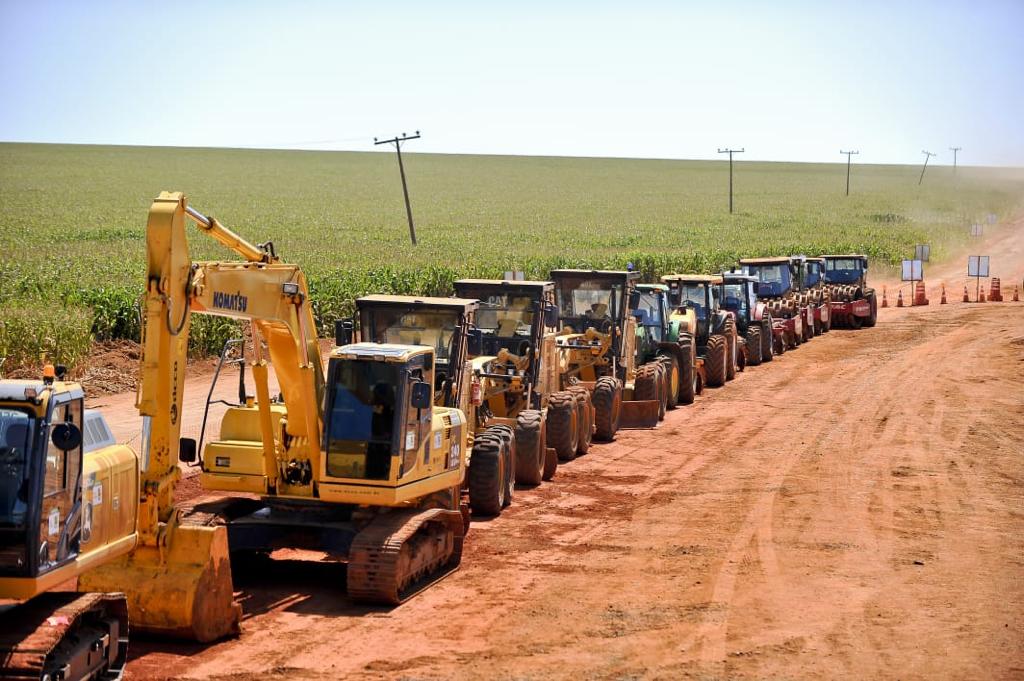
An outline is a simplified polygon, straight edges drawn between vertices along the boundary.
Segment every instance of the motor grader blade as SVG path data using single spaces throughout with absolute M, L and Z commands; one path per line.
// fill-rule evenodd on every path
M 204 643 L 240 633 L 241 606 L 234 602 L 227 533 L 224 526 L 217 527 L 174 524 L 168 532 L 166 547 L 141 546 L 127 556 L 89 572 L 79 578 L 79 591 L 124 591 L 128 598 L 129 616 L 132 628 L 162 636 L 185 639 Z
M 655 428 L 659 422 L 660 402 L 656 400 L 646 400 L 632 401 L 622 400 L 621 406 L 620 429 L 648 429 Z

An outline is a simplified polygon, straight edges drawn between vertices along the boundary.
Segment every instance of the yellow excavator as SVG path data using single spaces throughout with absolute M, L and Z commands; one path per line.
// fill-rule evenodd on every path
M 332 350 L 325 380 L 306 279 L 299 267 L 281 262 L 271 243 L 254 245 L 190 207 L 182 193 L 163 193 L 153 202 L 147 227 L 148 270 L 139 407 L 144 417 L 144 445 L 155 480 L 149 483 L 165 509 L 170 536 L 158 552 L 132 555 L 89 572 L 81 581 L 89 590 L 125 590 L 133 626 L 208 641 L 238 631 L 239 607 L 233 602 L 229 555 L 233 552 L 268 554 L 279 548 L 315 549 L 347 562 L 347 592 L 352 599 L 396 604 L 458 566 L 466 522 L 459 495 L 466 469 L 466 419 L 459 410 L 433 406 L 434 350 L 427 346 L 359 343 Z M 209 314 L 249 321 L 251 332 L 251 370 L 257 395 L 224 413 L 218 438 L 198 453 L 195 440 L 180 438 L 187 344 L 191 314 Z M 192 262 L 186 237 L 185 219 L 242 257 L 242 261 Z M 194 465 L 198 459 L 202 487 L 211 493 L 178 509 L 171 505 L 174 484 L 179 478 L 178 461 Z M 194 561 L 203 570 L 163 572 L 169 555 L 183 562 Z M 269 376 L 272 365 L 281 395 L 271 398 Z M 174 541 L 182 530 L 211 540 Z M 176 586 L 177 597 L 167 598 L 165 576 Z

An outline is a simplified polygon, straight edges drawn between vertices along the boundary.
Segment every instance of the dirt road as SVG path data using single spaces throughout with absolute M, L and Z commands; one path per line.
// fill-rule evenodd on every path
M 399 609 L 353 607 L 344 595 L 344 568 L 332 563 L 281 562 L 268 569 L 240 569 L 235 581 L 245 612 L 242 637 L 208 647 L 135 640 L 130 677 L 213 679 L 295 678 L 469 679 L 774 678 L 1022 678 L 1024 667 L 1024 303 L 939 306 L 937 292 L 928 308 L 883 310 L 876 329 L 832 332 L 768 365 L 748 370 L 722 390 L 709 390 L 695 406 L 677 409 L 656 431 L 632 431 L 561 468 L 554 484 L 518 492 L 513 506 L 498 520 L 473 523 L 460 570 Z M 1005 283 L 1024 276 L 1024 237 L 1019 226 L 996 236 Z M 955 280 L 960 262 L 934 269 L 933 280 Z M 105 399 L 110 409 L 124 411 L 116 397 Z

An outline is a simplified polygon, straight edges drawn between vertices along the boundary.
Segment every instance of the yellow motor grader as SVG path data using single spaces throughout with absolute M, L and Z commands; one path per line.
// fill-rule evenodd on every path
M 582 397 L 584 392 L 590 393 L 595 415 L 595 437 L 610 442 L 620 428 L 654 428 L 664 416 L 668 404 L 669 380 L 663 361 L 654 361 L 638 366 L 636 345 L 637 321 L 633 314 L 640 302 L 640 295 L 636 288 L 640 273 L 629 271 L 561 269 L 551 271 L 561 330 L 556 338 L 560 387 Z
M 305 276 L 299 267 L 281 262 L 271 243 L 253 245 L 189 206 L 183 194 L 164 192 L 152 203 L 147 226 L 148 275 L 144 306 L 143 351 L 138 407 L 144 418 L 142 459 L 148 464 L 141 510 L 157 531 L 132 553 L 86 573 L 78 583 L 84 590 L 125 590 L 133 627 L 207 642 L 239 630 L 240 609 L 233 603 L 229 553 L 269 553 L 282 548 L 312 549 L 347 562 L 347 593 L 355 600 L 397 604 L 458 565 L 466 523 L 459 499 L 466 468 L 466 416 L 457 409 L 433 406 L 434 348 L 425 345 L 360 343 L 332 349 L 325 380 Z M 225 412 L 218 437 L 198 452 L 194 439 L 180 438 L 187 342 L 193 313 L 248 320 L 252 336 L 250 365 L 257 395 Z M 185 219 L 242 257 L 241 261 L 194 262 L 189 255 Z M 182 464 L 197 465 L 203 489 L 212 493 L 178 509 L 171 502 Z M 282 394 L 271 399 L 268 378 L 272 364 Z

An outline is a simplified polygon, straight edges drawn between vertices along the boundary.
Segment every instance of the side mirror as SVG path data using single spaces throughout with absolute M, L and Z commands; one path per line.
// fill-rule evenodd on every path
M 554 328 L 559 326 L 559 310 L 557 306 L 549 303 L 545 306 L 544 310 L 545 326 Z
M 412 385 L 411 396 L 410 400 L 411 406 L 419 410 L 431 408 L 433 396 L 433 391 L 431 387 L 427 382 L 419 381 Z
M 634 289 L 630 293 L 628 301 L 630 310 L 634 310 L 639 307 L 641 296 L 641 292 Z
M 79 448 L 82 443 L 82 431 L 74 423 L 64 422 L 56 425 L 51 429 L 51 440 L 55 447 L 64 452 L 67 452 Z
M 197 459 L 197 445 L 196 440 L 189 438 L 179 438 L 179 453 L 178 457 L 180 462 L 188 464 L 193 464 Z
M 471 328 L 467 333 L 467 353 L 471 356 L 480 356 L 483 352 L 483 332 L 477 328 Z
M 336 346 L 344 346 L 352 343 L 354 335 L 354 321 L 350 319 L 335 320 L 335 342 Z

